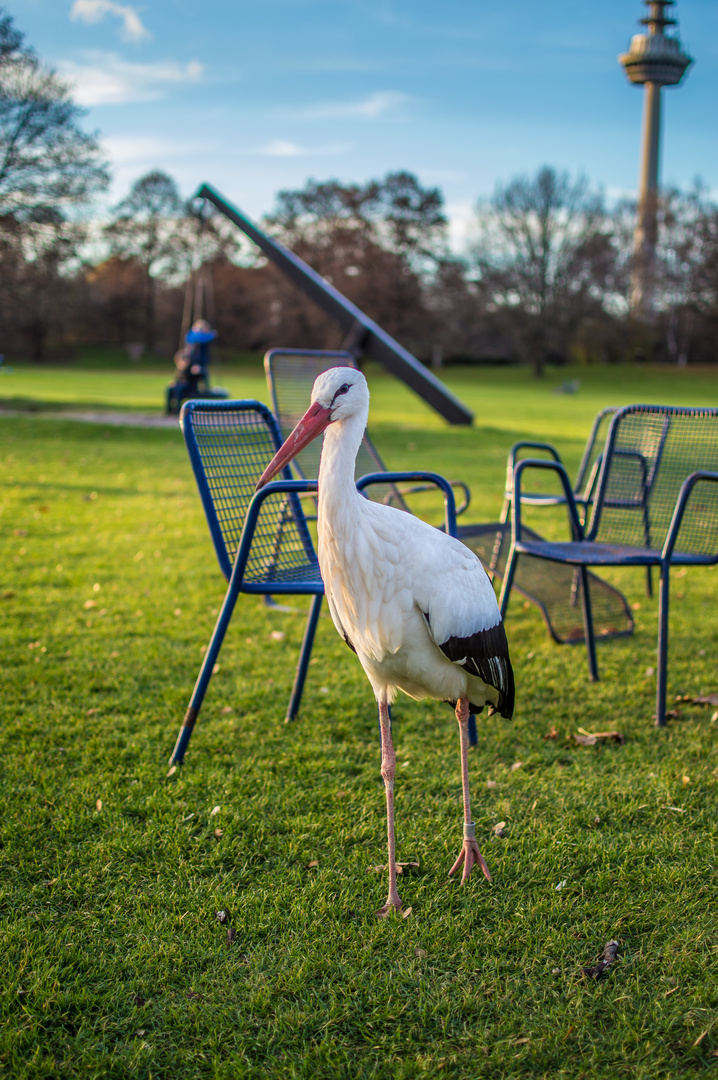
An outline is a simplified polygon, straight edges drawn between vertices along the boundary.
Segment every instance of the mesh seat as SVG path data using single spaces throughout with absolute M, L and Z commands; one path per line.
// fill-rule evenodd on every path
M 180 420 L 211 535 L 221 569 L 229 585 L 171 761 L 181 763 L 188 744 L 239 593 L 311 595 L 313 599 L 286 718 L 293 718 L 298 711 L 324 589 L 316 556 L 298 495 L 316 488 L 316 483 L 293 480 L 286 476 L 256 492 L 256 484 L 282 442 L 274 416 L 267 407 L 255 401 L 195 401 L 184 404 Z
M 526 558 L 574 566 L 585 579 L 587 566 L 619 565 L 659 566 L 661 576 L 656 723 L 665 723 L 670 565 L 711 565 L 718 562 L 718 440 L 718 410 L 636 405 L 617 410 L 611 423 L 585 529 L 566 471 L 558 461 L 525 459 L 517 464 L 514 474 L 514 496 L 512 506 L 512 542 L 500 603 L 504 612 L 518 566 Z M 521 477 L 526 468 L 553 469 L 561 479 L 571 524 L 572 539 L 563 543 L 542 541 L 528 535 L 521 522 Z M 590 592 L 582 597 L 591 678 L 598 678 L 592 629 Z

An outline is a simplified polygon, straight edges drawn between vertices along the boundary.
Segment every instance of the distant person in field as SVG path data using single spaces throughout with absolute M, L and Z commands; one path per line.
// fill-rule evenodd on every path
M 186 335 L 185 344 L 175 355 L 175 364 L 177 368 L 179 377 L 187 386 L 187 396 L 195 396 L 199 394 L 199 384 L 203 383 L 206 389 L 209 384 L 210 344 L 216 337 L 216 331 L 212 330 L 208 322 L 203 319 L 197 319 Z

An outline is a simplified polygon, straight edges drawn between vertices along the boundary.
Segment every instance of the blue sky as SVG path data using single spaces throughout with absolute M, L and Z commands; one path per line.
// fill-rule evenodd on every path
M 404 167 L 444 192 L 458 241 L 477 197 L 490 193 L 496 182 L 547 164 L 585 174 L 612 195 L 636 190 L 642 92 L 628 84 L 615 56 L 626 49 L 644 11 L 642 0 L 432 0 L 127 0 L 0 0 L 41 56 L 76 83 L 76 98 L 89 109 L 86 125 L 100 132 L 114 168 L 112 199 L 121 197 L 135 178 L 154 166 L 172 173 L 186 196 L 207 179 L 254 218 L 271 208 L 278 189 L 302 186 L 308 178 L 362 181 Z M 678 0 L 680 41 L 697 62 L 681 88 L 665 91 L 663 179 L 687 187 L 697 175 L 718 193 L 718 0 Z

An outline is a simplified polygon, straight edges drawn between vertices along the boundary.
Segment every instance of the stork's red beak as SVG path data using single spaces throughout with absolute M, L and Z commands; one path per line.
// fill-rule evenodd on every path
M 256 486 L 257 490 L 274 478 L 299 452 L 325 430 L 331 419 L 331 409 L 315 401 L 310 407 L 280 448 L 260 478 Z

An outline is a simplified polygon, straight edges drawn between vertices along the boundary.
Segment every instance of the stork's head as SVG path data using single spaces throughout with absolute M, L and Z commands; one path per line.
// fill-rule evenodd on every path
M 312 406 L 317 406 L 328 411 L 327 423 L 322 426 L 321 431 L 330 423 L 346 419 L 364 409 L 368 411 L 369 393 L 365 377 L 358 369 L 346 367 L 338 367 L 329 369 L 318 376 L 313 386 L 311 398 Z
M 310 407 L 280 448 L 258 482 L 257 489 L 267 483 L 275 476 L 306 446 L 332 423 L 344 421 L 358 415 L 363 417 L 364 426 L 368 415 L 369 393 L 366 380 L 361 372 L 354 368 L 339 367 L 329 369 L 318 376 L 313 386 Z

